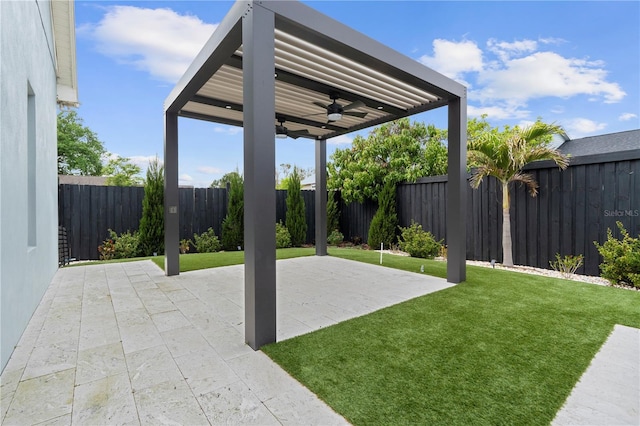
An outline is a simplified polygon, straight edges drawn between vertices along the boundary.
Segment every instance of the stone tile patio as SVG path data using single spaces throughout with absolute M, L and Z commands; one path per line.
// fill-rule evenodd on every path
M 317 425 L 344 424 L 348 423 L 262 353 L 244 345 L 243 265 L 184 273 L 176 277 L 167 277 L 150 261 L 134 262 L 59 269 L 1 376 L 0 424 L 9 425 L 204 424 Z M 278 261 L 277 338 L 281 340 L 322 328 L 402 301 L 452 286 L 442 279 L 328 257 L 309 257 Z M 640 330 L 617 325 L 555 418 L 552 424 L 640 424 Z
M 244 344 L 243 265 L 184 273 L 176 277 L 168 277 L 151 261 L 62 268 L 58 271 L 1 376 L 1 418 L 6 425 L 197 424 L 343 424 L 347 422 L 259 351 L 254 351 Z M 415 297 L 449 287 L 446 280 L 329 257 L 306 257 L 277 262 L 278 310 L 277 339 L 281 340 L 305 333 Z

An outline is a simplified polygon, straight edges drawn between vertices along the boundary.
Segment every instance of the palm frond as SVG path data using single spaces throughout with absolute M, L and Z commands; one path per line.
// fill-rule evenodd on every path
M 513 175 L 510 181 L 513 182 L 518 182 L 522 184 L 526 185 L 529 192 L 532 197 L 536 197 L 538 193 L 538 188 L 539 186 L 533 175 L 526 173 L 522 173 L 520 172 Z

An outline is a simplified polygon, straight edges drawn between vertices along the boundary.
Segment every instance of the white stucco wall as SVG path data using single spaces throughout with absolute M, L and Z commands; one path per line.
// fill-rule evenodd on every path
M 57 269 L 57 177 L 56 96 L 56 79 L 50 5 L 48 1 L 25 0 L 21 1 L 0 1 L 0 345 L 0 370 L 4 368 Z M 31 163 L 29 167 L 29 86 L 32 90 L 35 113 Z M 29 186 L 33 193 L 31 205 L 34 220 L 30 222 Z M 29 185 L 29 169 L 33 174 L 35 184 Z M 29 241 L 29 228 L 34 230 Z

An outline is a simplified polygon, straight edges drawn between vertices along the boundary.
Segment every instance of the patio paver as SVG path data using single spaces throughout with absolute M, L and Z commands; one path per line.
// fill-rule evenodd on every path
M 243 266 L 239 265 L 185 273 L 169 278 L 151 261 L 83 266 L 59 269 L 1 376 L 2 392 L 0 418 L 5 425 L 50 424 L 290 424 L 344 424 L 348 423 L 261 352 L 255 352 L 244 343 Z M 451 286 L 442 279 L 328 257 L 306 257 L 277 261 L 277 339 L 282 340 Z

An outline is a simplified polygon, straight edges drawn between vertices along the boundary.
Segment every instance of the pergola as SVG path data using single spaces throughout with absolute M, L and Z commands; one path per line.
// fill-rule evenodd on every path
M 165 273 L 170 276 L 179 274 L 178 171 L 178 117 L 185 117 L 244 127 L 245 340 L 254 350 L 276 340 L 275 174 L 275 132 L 287 132 L 291 136 L 315 139 L 315 219 L 316 255 L 326 255 L 326 139 L 444 106 L 448 107 L 448 146 L 447 237 L 448 251 L 447 280 L 456 284 L 466 278 L 465 260 L 466 110 L 466 87 L 322 14 L 299 2 L 243 0 L 236 2 L 166 100 L 164 108 L 165 128 L 164 153 L 165 181 Z M 342 117 L 334 121 L 329 120 L 329 113 L 341 113 Z

